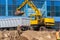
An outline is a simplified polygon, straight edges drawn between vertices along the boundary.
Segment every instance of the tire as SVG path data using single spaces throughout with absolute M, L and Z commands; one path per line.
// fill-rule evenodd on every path
M 41 26 L 39 29 L 41 31 L 43 31 L 47 30 L 45 26 Z

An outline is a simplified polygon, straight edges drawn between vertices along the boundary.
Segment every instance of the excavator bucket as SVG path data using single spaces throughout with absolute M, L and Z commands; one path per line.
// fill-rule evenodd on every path
M 27 0 L 25 0 L 16 10 L 15 15 L 20 16 L 21 16 L 25 13 L 22 11 L 20 11 L 21 8 L 25 6 L 24 5 L 29 1 Z
M 24 14 L 24 12 L 19 10 L 18 9 L 15 13 L 16 16 L 20 16 Z

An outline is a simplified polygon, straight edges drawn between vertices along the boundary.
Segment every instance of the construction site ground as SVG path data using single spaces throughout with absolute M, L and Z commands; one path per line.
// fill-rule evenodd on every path
M 30 30 L 24 31 L 12 30 L 6 31 L 8 30 L 3 30 L 5 31 L 0 31 L 0 40 L 56 40 L 56 35 L 55 32 L 57 31 L 36 31 Z

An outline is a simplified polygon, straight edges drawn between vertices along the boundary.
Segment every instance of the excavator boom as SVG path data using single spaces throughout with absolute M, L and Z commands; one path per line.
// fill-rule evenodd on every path
M 28 4 L 36 13 L 36 15 L 38 15 L 42 16 L 41 12 L 39 11 L 33 3 L 32 1 L 25 0 L 17 9 L 17 10 L 21 9 L 24 5 Z
M 36 12 L 36 15 L 38 15 L 42 16 L 41 11 L 37 10 L 39 9 L 37 8 L 36 7 L 31 0 L 31 2 L 28 1 L 28 5 Z

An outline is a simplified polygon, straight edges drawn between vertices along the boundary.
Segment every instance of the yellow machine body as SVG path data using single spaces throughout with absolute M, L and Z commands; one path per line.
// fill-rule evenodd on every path
M 37 25 L 44 26 L 42 25 L 47 26 L 54 26 L 55 20 L 54 22 L 54 18 L 41 18 L 40 15 L 38 15 L 32 14 L 30 17 L 30 24 L 33 25 Z
M 52 26 L 54 25 L 54 19 L 50 18 L 45 18 L 41 20 L 45 22 L 38 23 L 40 22 L 38 19 L 36 20 L 31 19 L 30 22 L 31 25 L 37 25 L 43 23 L 43 25 Z
M 49 25 L 53 26 L 55 21 L 54 22 L 54 18 L 44 18 L 44 23 L 45 25 Z

